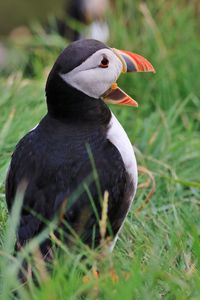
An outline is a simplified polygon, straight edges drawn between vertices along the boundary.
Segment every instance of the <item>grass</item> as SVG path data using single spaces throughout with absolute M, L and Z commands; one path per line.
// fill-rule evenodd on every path
M 198 300 L 200 296 L 200 231 L 199 227 L 200 203 L 200 184 L 199 180 L 200 160 L 200 141 L 199 137 L 200 125 L 199 69 L 200 60 L 198 54 L 200 49 L 198 28 L 199 22 L 196 16 L 197 0 L 186 6 L 186 1 L 149 1 L 147 5 L 134 0 L 116 1 L 115 17 L 109 17 L 111 32 L 110 46 L 132 50 L 148 57 L 157 71 L 156 75 L 148 74 L 132 74 L 122 76 L 119 82 L 122 88 L 139 102 L 139 109 L 111 107 L 124 127 L 135 146 L 138 163 L 150 170 L 156 180 L 156 191 L 148 205 L 138 214 L 137 210 L 144 201 L 151 187 L 138 189 L 137 196 L 127 219 L 112 256 L 105 255 L 92 251 L 81 245 L 78 252 L 72 253 L 61 242 L 59 254 L 50 266 L 52 272 L 50 277 L 42 263 L 37 250 L 38 239 L 43 239 L 43 235 L 32 241 L 24 251 L 16 257 L 12 257 L 13 251 L 12 243 L 7 243 L 12 236 L 14 218 L 7 223 L 7 213 L 4 192 L 4 183 L 9 160 L 16 143 L 26 132 L 36 125 L 45 112 L 44 89 L 47 65 L 51 66 L 65 42 L 56 35 L 45 36 L 41 29 L 37 29 L 37 33 L 33 39 L 24 45 L 12 45 L 12 52 L 16 49 L 20 63 L 15 62 L 2 72 L 0 79 L 0 233 L 1 246 L 0 253 L 1 282 L 0 295 L 3 300 L 10 299 L 13 291 L 17 289 L 21 299 L 107 299 L 111 300 L 134 299 Z M 37 287 L 29 278 L 28 287 L 19 285 L 16 275 L 19 264 L 24 256 L 28 256 L 42 287 Z M 99 267 L 101 275 L 98 281 L 87 269 L 87 264 Z M 147 176 L 140 174 L 140 184 L 146 182 Z M 85 261 L 80 260 L 83 255 L 88 256 Z M 114 269 L 116 274 L 109 275 Z

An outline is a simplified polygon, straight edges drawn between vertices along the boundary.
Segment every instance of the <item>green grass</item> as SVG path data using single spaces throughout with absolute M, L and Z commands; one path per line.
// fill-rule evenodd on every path
M 178 1 L 149 1 L 147 6 L 139 4 L 139 1 L 123 0 L 116 3 L 117 8 L 114 17 L 109 16 L 111 35 L 110 45 L 120 49 L 129 49 L 143 55 L 149 59 L 156 69 L 157 74 L 127 74 L 122 76 L 118 84 L 139 102 L 139 109 L 111 107 L 124 127 L 135 146 L 138 163 L 151 171 L 156 180 L 156 191 L 150 202 L 140 213 L 136 213 L 151 188 L 138 189 L 137 195 L 115 249 L 111 256 L 104 256 L 81 246 L 78 252 L 73 253 L 62 244 L 58 255 L 50 266 L 53 272 L 49 276 L 44 270 L 38 267 L 37 243 L 39 238 L 35 240 L 17 257 L 13 257 L 12 235 L 14 218 L 6 226 L 7 214 L 4 192 L 4 183 L 9 160 L 17 141 L 29 130 L 36 125 L 46 110 L 44 91 L 46 68 L 52 64 L 65 42 L 55 35 L 46 38 L 40 29 L 29 44 L 16 46 L 20 64 L 14 63 L 2 72 L 0 79 L 0 235 L 1 246 L 0 253 L 1 282 L 0 295 L 3 300 L 10 299 L 12 291 L 17 288 L 22 299 L 99 299 L 120 300 L 139 299 L 196 300 L 200 299 L 200 220 L 200 183 L 199 179 L 200 165 L 200 106 L 199 69 L 200 61 L 199 54 L 200 48 L 198 27 L 199 21 L 196 16 L 196 7 L 199 1 L 194 1 L 187 5 Z M 27 287 L 20 285 L 16 276 L 19 264 L 24 256 L 28 257 L 42 283 L 39 289 L 30 279 Z M 83 275 L 91 276 L 86 264 L 97 265 L 101 275 L 98 282 L 92 277 L 87 283 L 83 283 Z M 109 274 L 113 267 L 119 279 L 113 283 Z M 147 177 L 141 174 L 140 183 L 145 182 Z M 87 260 L 80 259 L 85 253 Z

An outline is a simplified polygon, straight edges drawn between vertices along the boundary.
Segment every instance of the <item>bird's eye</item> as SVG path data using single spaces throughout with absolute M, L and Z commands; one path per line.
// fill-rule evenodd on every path
M 109 60 L 105 57 L 103 57 L 99 66 L 99 67 L 103 68 L 107 68 L 109 64 Z

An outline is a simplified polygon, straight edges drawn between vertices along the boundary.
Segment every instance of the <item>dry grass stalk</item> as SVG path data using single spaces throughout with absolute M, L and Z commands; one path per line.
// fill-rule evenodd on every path
M 47 271 L 43 257 L 41 253 L 41 252 L 38 247 L 34 250 L 33 255 L 33 257 L 35 265 L 36 268 L 40 276 L 41 282 L 44 283 L 50 280 L 49 276 L 48 271 Z
M 156 23 L 146 3 L 142 2 L 141 2 L 139 6 L 139 8 L 141 12 L 144 16 L 145 20 L 148 25 L 152 30 L 154 34 L 158 45 L 160 50 L 161 57 L 164 58 L 167 56 L 167 49 L 163 40 L 162 36 Z
M 144 174 L 148 176 L 149 178 L 146 182 L 139 185 L 138 188 L 149 188 L 151 182 L 151 189 L 146 198 L 142 204 L 136 211 L 137 215 L 139 213 L 147 206 L 156 190 L 156 186 L 155 179 L 151 171 L 146 168 L 142 166 L 138 166 L 138 172 Z
M 67 198 L 65 198 L 61 205 L 59 213 L 59 219 L 62 223 L 64 220 L 64 219 L 66 212 L 67 202 Z
M 119 281 L 119 277 L 113 267 L 110 271 L 110 276 L 113 284 L 114 283 L 118 283 Z
M 102 210 L 101 218 L 99 222 L 100 232 L 101 239 L 101 243 L 103 246 L 105 239 L 106 231 L 107 227 L 107 223 L 108 215 L 107 216 L 108 209 L 108 205 L 109 195 L 108 191 L 105 191 L 104 193 L 104 197 L 103 201 Z

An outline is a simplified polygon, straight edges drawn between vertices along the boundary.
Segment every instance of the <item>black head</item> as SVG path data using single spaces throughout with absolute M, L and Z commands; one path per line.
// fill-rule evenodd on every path
M 74 69 L 81 64 L 89 57 L 94 53 L 99 50 L 101 49 L 108 48 L 106 45 L 99 41 L 91 39 L 83 39 L 74 42 L 64 49 L 57 59 L 48 77 L 46 89 L 48 89 L 48 85 L 49 85 L 52 78 L 56 73 L 63 74 L 65 74 L 69 72 Z
M 48 110 L 50 114 L 58 118 L 79 120 L 78 119 L 86 120 L 97 119 L 99 114 L 104 119 L 105 110 L 109 111 L 104 102 L 105 101 L 118 104 L 137 106 L 137 103 L 117 86 L 116 81 L 122 72 L 155 72 L 154 68 L 146 59 L 139 55 L 126 51 L 109 48 L 101 42 L 90 39 L 86 39 L 77 41 L 69 45 L 60 55 L 56 61 L 47 79 L 46 90 Z
M 95 114 L 99 111 L 100 107 L 104 110 L 107 109 L 105 103 L 100 98 L 102 94 L 106 91 L 117 78 L 121 72 L 122 65 L 120 61 L 111 49 L 101 42 L 91 39 L 86 39 L 74 42 L 64 49 L 56 61 L 48 77 L 46 85 L 46 92 L 48 109 L 51 114 L 57 117 L 72 118 L 76 113 L 76 118 L 91 117 L 90 112 L 95 118 Z M 110 64 L 108 69 L 106 70 L 108 62 Z

